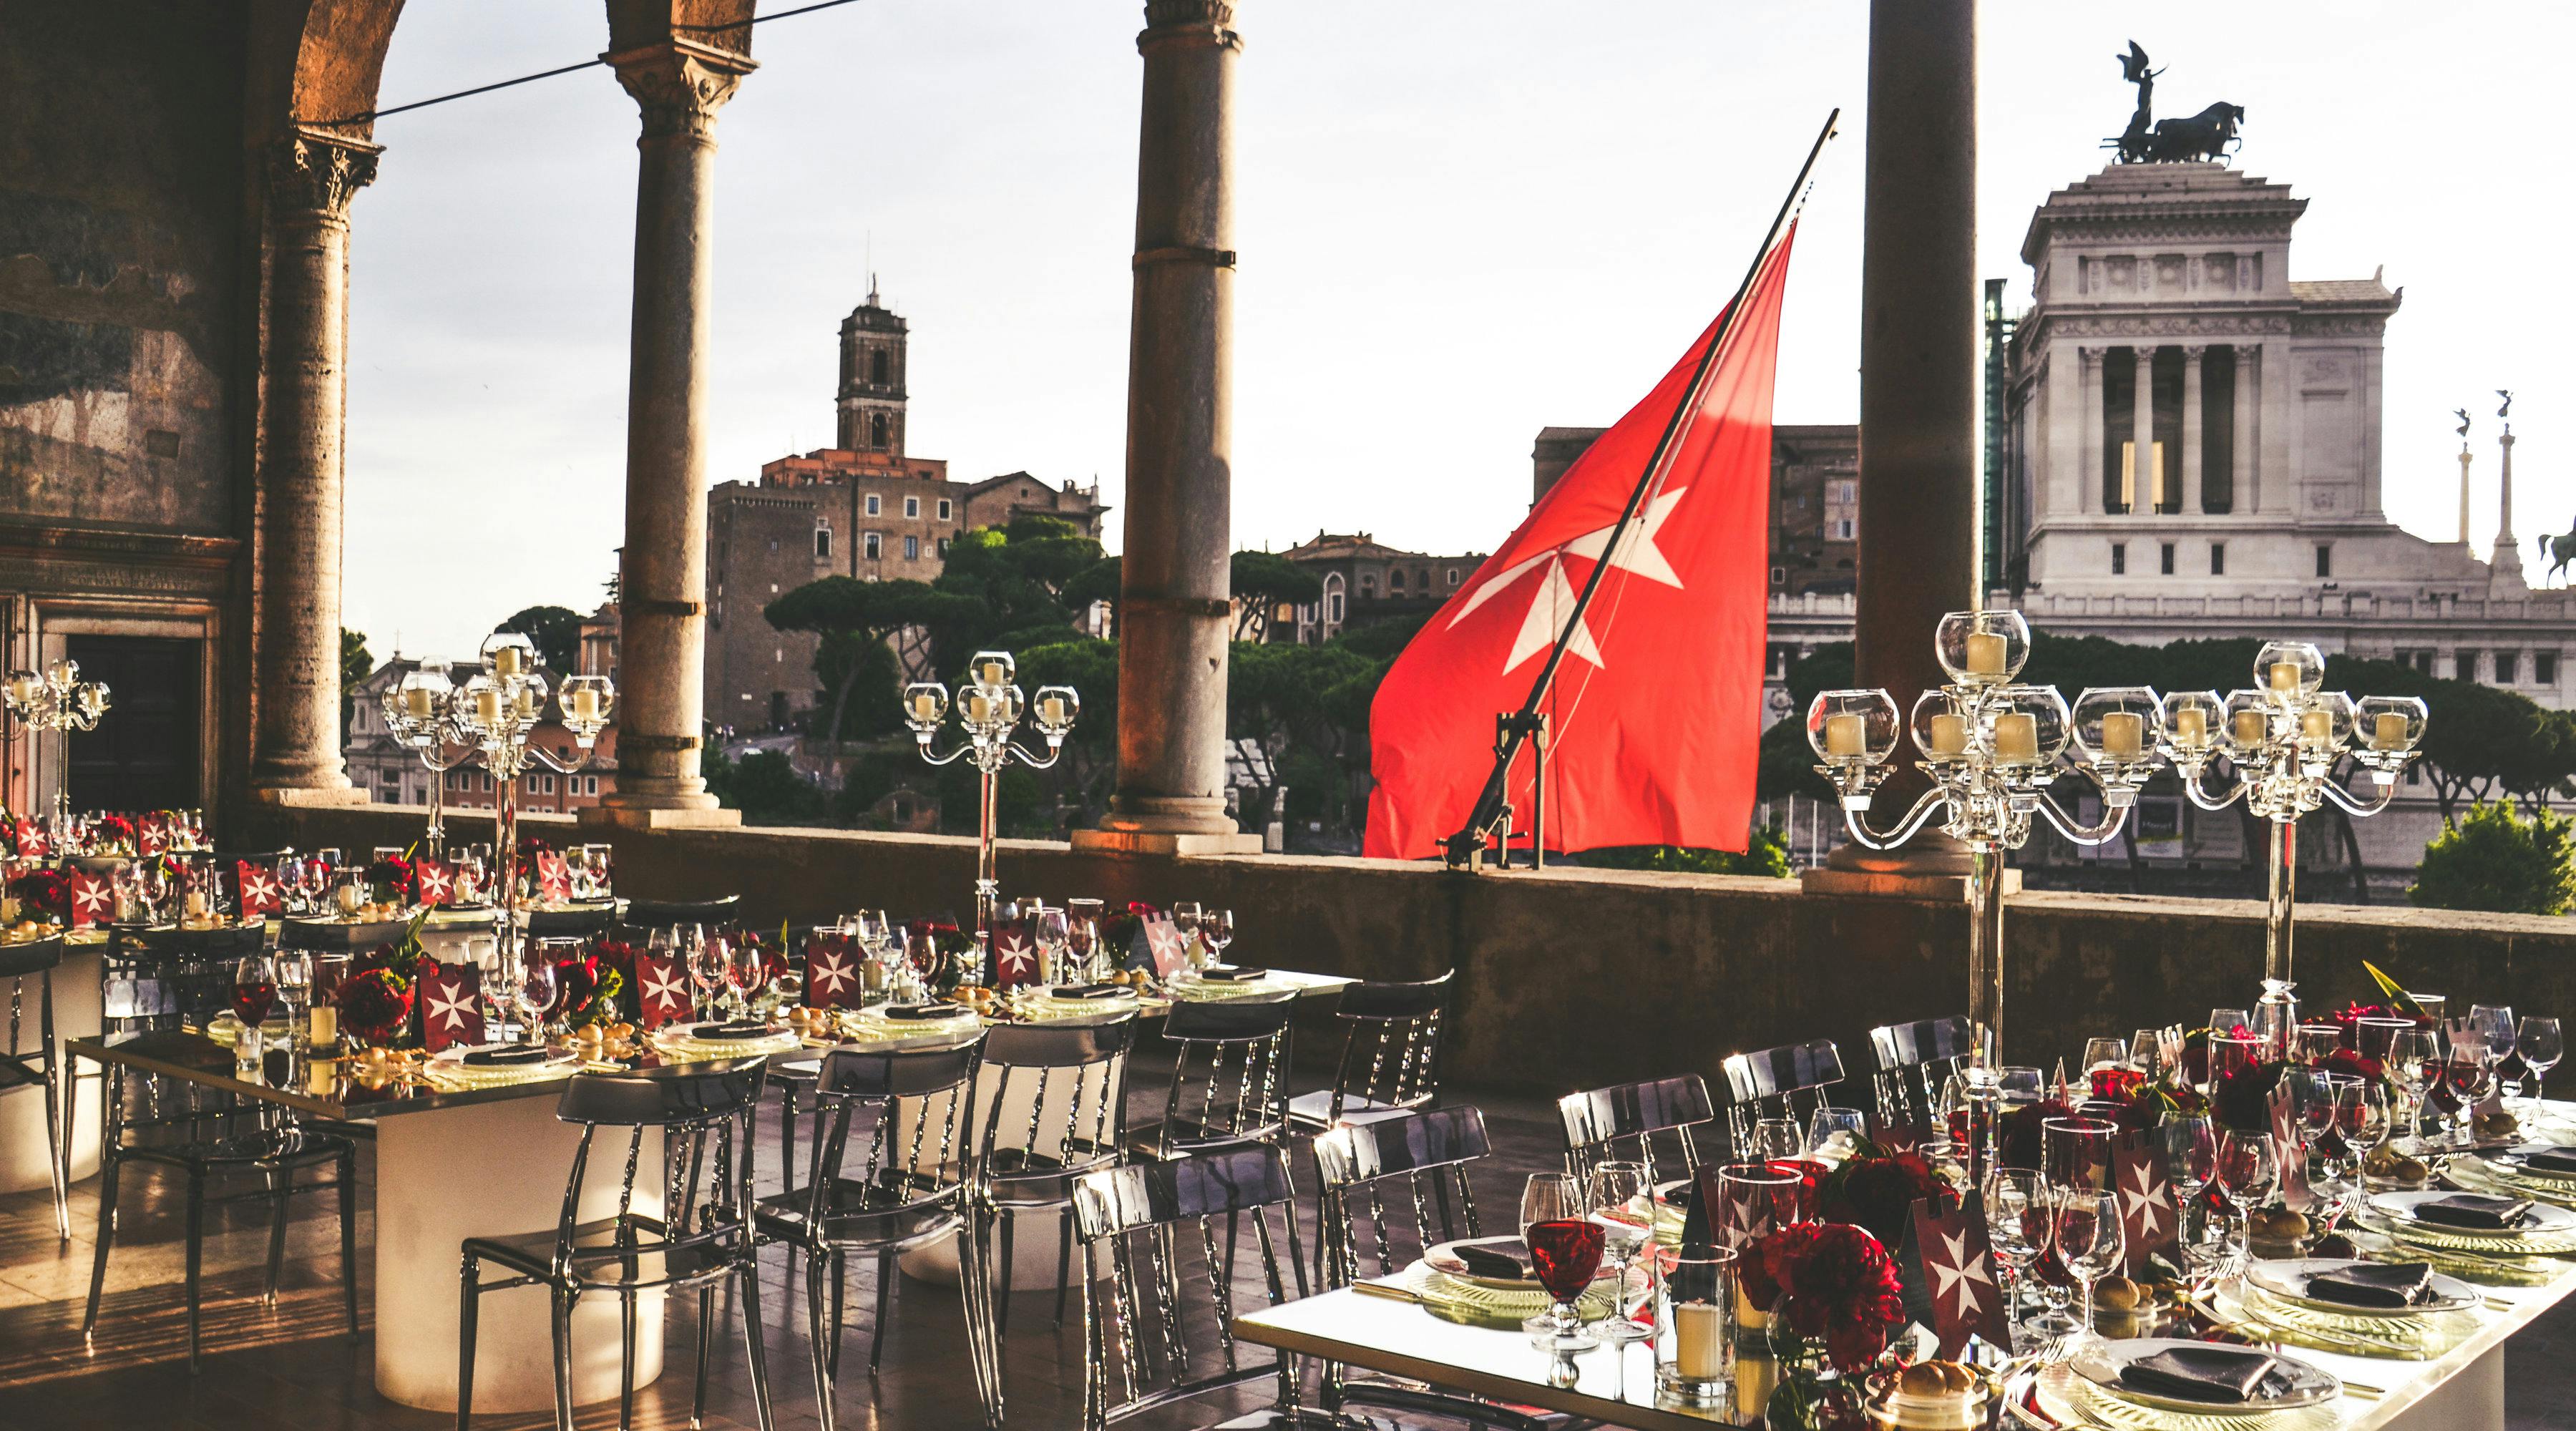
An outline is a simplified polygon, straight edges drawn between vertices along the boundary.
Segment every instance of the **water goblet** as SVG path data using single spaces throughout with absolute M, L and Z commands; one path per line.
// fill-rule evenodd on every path
M 683 929 L 680 942 L 691 982 L 698 992 L 700 1016 L 705 1019 L 717 1019 L 721 993 L 726 979 L 726 947 L 721 939 L 710 941 L 700 926 L 690 925 Z
M 1542 1173 L 1529 1176 L 1521 1203 L 1521 1225 L 1537 1278 L 1552 1300 L 1548 1310 L 1522 1324 L 1534 1345 L 1560 1355 L 1588 1350 L 1598 1345 L 1597 1339 L 1583 1329 L 1577 1301 L 1598 1273 L 1607 1238 L 1602 1224 L 1592 1221 L 1584 1184 L 1568 1173 Z
M 2129 1040 L 2129 1067 L 2152 1079 L 2160 1072 L 2158 1062 L 2159 1037 L 2156 1029 L 2140 1029 L 2133 1032 Z
M 1651 1168 L 1644 1162 L 1614 1161 L 1594 1165 L 1588 1187 L 1592 1219 L 1603 1228 L 1605 1259 L 1614 1270 L 1614 1314 L 1599 1326 L 1600 1334 L 1613 1342 L 1624 1342 L 1652 1335 L 1651 1327 L 1640 1325 L 1631 1312 L 1629 1277 L 1632 1260 L 1651 1237 L 1655 1213 L 1655 1197 Z
M 2087 1077 L 2097 1071 L 2129 1067 L 2130 1061 L 2130 1047 L 2126 1040 L 2107 1036 L 2088 1039 L 2082 1054 L 2082 1068 Z
M 747 1015 L 751 1010 L 750 995 L 766 984 L 767 962 L 761 947 L 749 937 L 727 940 L 720 937 L 710 940 L 711 944 L 725 951 L 724 977 L 739 1010 Z
M 1820 1106 L 1811 1119 L 1804 1149 L 1806 1156 L 1834 1165 L 1846 1160 L 1868 1141 L 1867 1114 L 1857 1109 Z
M 1751 1160 L 1767 1162 L 1800 1158 L 1807 1149 L 1806 1133 L 1793 1118 L 1759 1119 L 1755 1124 L 1746 1156 Z
M 1202 913 L 1200 924 L 1200 937 L 1214 952 L 1214 962 L 1224 963 L 1226 949 L 1234 937 L 1234 921 L 1230 909 L 1208 909 Z
M 1070 924 L 1065 910 L 1059 906 L 1041 910 L 1032 924 L 1032 940 L 1038 952 L 1040 981 L 1049 985 L 1072 982 L 1065 964 L 1071 940 Z
M 2079 1337 L 2093 1328 L 2093 1283 L 2118 1268 L 2125 1260 L 2125 1232 L 2115 1194 L 2066 1187 L 2057 1191 L 2051 1220 L 2051 1238 L 2059 1260 L 2080 1288 L 2081 1306 L 2077 1324 Z
M 2250 1213 L 2267 1201 L 2278 1186 L 2279 1166 L 2276 1146 L 2268 1132 L 2247 1132 L 2231 1129 L 2221 1135 L 2215 1163 L 2215 1182 L 2236 1212 L 2245 1242 L 2250 1246 Z
M 2240 1027 L 2251 1029 L 2252 1016 L 2249 1010 L 2241 1008 L 2213 1008 L 2210 1012 L 2207 1026 L 2214 1035 L 2225 1035 Z
M 1175 928 L 1183 942 L 1184 955 L 1192 967 L 1203 967 L 1209 961 L 1203 952 L 1204 946 L 1199 942 L 1198 933 L 1203 914 L 1202 908 L 1198 903 L 1185 901 L 1174 904 L 1171 911 Z
M 2107 1119 L 2078 1116 L 2048 1118 L 2042 1122 L 2042 1156 L 2044 1180 L 2052 1186 L 2106 1192 L 2112 1184 L 2112 1145 L 2119 1125 Z
M 2027 1169 L 1998 1169 L 1988 1173 L 1980 1192 L 1990 1247 L 2003 1277 L 2008 1321 L 2019 1326 L 2018 1308 L 2024 1297 L 2028 1272 L 2042 1249 L 2031 1213 L 2045 1202 L 2038 1174 Z
M 561 992 L 560 975 L 552 954 L 539 944 L 522 952 L 512 973 L 510 993 L 526 1042 L 532 1046 L 542 1047 L 545 1042 L 544 1023 L 554 1008 Z
M 2536 1124 L 2542 1114 L 2543 1084 L 2546 1073 L 2563 1058 L 2563 1038 L 2558 1018 L 2526 1015 L 2518 1023 L 2515 1050 L 2530 1074 L 2530 1118 Z

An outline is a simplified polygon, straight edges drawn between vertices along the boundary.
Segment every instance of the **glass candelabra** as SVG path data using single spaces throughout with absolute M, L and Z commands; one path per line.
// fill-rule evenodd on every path
M 1962 1083 L 1983 1128 L 1993 1129 L 2003 1000 L 2002 879 L 2005 852 L 2024 846 L 2038 817 L 2079 845 L 2100 845 L 2114 837 L 2157 763 L 2161 704 L 2155 692 L 2143 686 L 2086 689 L 2071 710 L 2056 689 L 2016 681 L 2029 652 L 2029 628 L 2018 611 L 1954 611 L 1940 619 L 1935 653 L 1951 680 L 1920 695 L 1905 726 L 1932 786 L 1889 832 L 1872 831 L 1864 817 L 1899 745 L 1896 703 L 1885 690 L 1839 690 L 1820 693 L 1807 714 L 1808 739 L 1823 763 L 1816 768 L 1837 788 L 1848 831 L 1865 848 L 1885 850 L 1908 842 L 1934 822 L 1970 850 L 1970 1017 L 1973 1030 Z M 2080 825 L 2044 793 L 2071 764 L 2091 777 L 2101 793 L 2104 815 L 2098 826 Z
M 388 729 L 399 743 L 413 750 L 431 773 L 424 847 L 429 858 L 444 859 L 443 792 L 445 773 L 471 760 L 477 751 L 458 725 L 454 685 L 445 662 L 424 662 L 382 695 L 382 713 Z
M 2351 816 L 2368 817 L 2385 809 L 2424 732 L 2428 714 L 2424 701 L 2411 697 L 2370 696 L 2356 702 L 2344 692 L 2322 690 L 2326 659 L 2314 644 L 2276 641 L 2261 647 L 2253 667 L 2254 688 L 2233 691 L 2222 700 L 2214 691 L 2177 692 L 2165 700 L 2168 753 L 2194 805 L 2216 812 L 2239 800 L 2270 825 L 2266 957 L 2263 990 L 2254 1012 L 2257 1032 L 2273 1056 L 2287 1055 L 2299 1023 L 2292 970 L 2297 820 L 2329 801 Z M 2333 774 L 2346 753 L 2367 773 L 2376 792 L 2368 801 L 2354 798 Z M 2235 784 L 2222 797 L 2209 796 L 2200 778 L 2216 756 L 2224 754 L 2231 765 Z
M 1025 712 L 1012 655 L 988 650 L 970 658 L 968 679 L 951 694 L 936 682 L 912 683 L 904 692 L 904 717 L 914 732 L 921 755 L 933 767 L 971 756 L 980 774 L 975 929 L 979 955 L 987 972 L 991 971 L 992 927 L 998 896 L 995 856 L 996 797 L 1000 772 L 1015 761 L 1036 771 L 1052 767 L 1061 756 L 1063 741 L 1079 714 L 1079 696 L 1070 686 L 1041 686 L 1035 693 L 1035 710 L 1026 712 L 1048 746 L 1042 758 L 1011 739 Z M 933 753 L 933 740 L 953 706 L 968 741 L 943 755 Z
M 578 753 L 566 760 L 530 739 L 543 722 L 549 695 L 546 679 L 537 671 L 533 646 L 523 634 L 497 632 L 483 647 L 484 670 L 447 694 L 448 722 L 492 776 L 497 793 L 494 883 L 499 897 L 496 924 L 503 969 L 516 969 L 520 896 L 518 878 L 517 798 L 522 777 L 536 764 L 566 776 L 584 768 L 595 755 L 597 738 L 609 721 L 616 694 L 607 678 L 595 675 L 569 676 L 556 696 L 557 719 L 574 740 Z
M 111 706 L 111 690 L 105 682 L 81 681 L 77 662 L 65 658 L 50 663 L 41 674 L 23 669 L 10 675 L 4 694 L 8 710 L 31 729 L 64 732 L 93 730 Z M 59 849 L 71 830 L 68 755 L 56 784 L 49 836 Z

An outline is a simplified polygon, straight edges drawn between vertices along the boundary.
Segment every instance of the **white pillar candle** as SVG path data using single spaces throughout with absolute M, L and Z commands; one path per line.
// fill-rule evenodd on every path
M 1829 715 L 1825 727 L 1825 752 L 1828 757 L 1862 757 L 1866 755 L 1866 727 L 1864 717 L 1855 713 Z
M 936 721 L 938 704 L 936 697 L 926 692 L 915 694 L 912 700 L 912 713 L 915 720 L 927 723 Z
M 570 715 L 577 721 L 588 722 L 597 718 L 599 709 L 599 694 L 594 688 L 586 687 L 577 687 L 570 692 Z
M 2396 750 L 2405 748 L 2408 722 L 2401 712 L 2381 712 L 2374 716 L 2372 742 L 2375 748 L 2383 750 Z
M 2172 737 L 2175 746 L 2184 749 L 2204 749 L 2209 743 L 2207 712 L 2198 706 L 2178 708 L 2173 714 Z
M 969 695 L 967 706 L 967 718 L 970 722 L 980 724 L 988 722 L 991 718 L 992 700 L 980 692 Z
M 2295 693 L 2301 689 L 2301 673 L 2298 664 L 2290 662 L 2276 662 L 2269 668 L 2268 679 L 2270 689 L 2277 693 Z
M 2332 718 L 2330 712 L 2323 710 L 2309 710 L 2301 713 L 2300 741 L 2302 745 L 2312 747 L 2323 747 L 2332 744 Z
M 433 713 L 431 692 L 425 687 L 407 687 L 403 692 L 405 709 L 413 719 L 429 719 Z
M 1929 721 L 1929 754 L 1935 758 L 1952 758 L 1964 752 L 1968 739 L 1967 724 L 1964 717 L 1956 713 L 1935 713 Z
M 2139 713 L 2127 711 L 2112 711 L 2104 715 L 2102 723 L 2101 746 L 2104 753 L 2115 760 L 2132 761 L 2139 757 L 2143 749 L 2144 721 Z
M 997 661 L 983 663 L 980 668 L 978 679 L 981 684 L 996 687 L 1006 684 L 1007 676 L 1003 664 Z
M 1727 1320 L 1723 1306 L 1695 1301 L 1674 1303 L 1675 1373 L 1692 1380 L 1716 1380 L 1728 1376 L 1730 1369 Z
M 1064 703 L 1061 697 L 1049 696 L 1041 704 L 1041 721 L 1048 726 L 1061 726 L 1067 723 L 1064 711 Z
M 2034 762 L 2038 757 L 2035 716 L 2026 712 L 2007 712 L 1997 717 L 1994 724 L 1994 746 L 1996 758 L 2001 761 L 2018 762 Z
M 337 1040 L 336 1006 L 316 1002 L 309 1011 L 309 1040 L 314 1047 L 325 1047 Z
M 2268 724 L 2266 715 L 2261 710 L 2249 709 L 2240 709 L 2233 716 L 2233 734 L 2237 745 L 2252 746 L 2263 744 L 2268 735 Z
M 1972 675 L 2001 675 L 2005 673 L 2007 643 L 2004 635 L 1988 632 L 1972 632 L 1967 635 L 1965 645 L 1965 670 Z
M 184 904 L 186 914 L 193 918 L 204 918 L 210 911 L 210 904 L 206 893 L 201 890 L 191 890 L 186 893 Z
M 498 676 L 506 677 L 518 674 L 523 666 L 521 649 L 513 645 L 504 645 L 495 649 L 491 663 L 493 671 Z
M 337 907 L 343 914 L 352 914 L 359 909 L 363 900 L 362 891 L 354 884 L 344 884 L 337 889 L 335 899 Z
M 478 722 L 488 727 L 499 724 L 501 716 L 501 697 L 497 690 L 486 689 L 476 692 L 476 709 Z

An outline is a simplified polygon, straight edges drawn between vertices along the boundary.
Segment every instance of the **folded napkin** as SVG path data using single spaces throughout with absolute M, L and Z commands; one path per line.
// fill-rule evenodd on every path
M 2419 1222 L 2466 1229 L 2506 1231 L 2520 1228 L 2527 1223 L 2534 1204 L 2530 1200 L 2471 1193 L 2461 1193 L 2416 1204 L 2412 1215 Z
M 2358 1264 L 2310 1277 L 2306 1290 L 2309 1298 L 2365 1308 L 2401 1309 L 2430 1299 L 2431 1264 L 2427 1263 L 2378 1264 Z
M 464 1054 L 460 1062 L 472 1066 L 507 1066 L 544 1062 L 550 1055 L 550 1050 L 544 1047 L 524 1046 L 475 1049 Z
M 1080 986 L 1058 987 L 1051 991 L 1050 997 L 1062 1000 L 1086 1000 L 1128 998 L 1135 998 L 1135 990 L 1129 986 L 1117 984 L 1088 984 Z
M 713 1025 L 701 1025 L 688 1031 L 684 1037 L 704 1041 L 737 1041 L 767 1038 L 778 1032 L 761 1020 Z
M 1526 1244 L 1516 1235 L 1453 1243 L 1450 1249 L 1471 1274 L 1482 1277 L 1502 1279 L 1535 1280 L 1534 1263 Z
M 2240 1404 L 2254 1399 L 2278 1368 L 2276 1359 L 2263 1353 L 2211 1345 L 2169 1349 L 2121 1366 L 2120 1379 L 2125 1387 L 2150 1394 L 2202 1402 Z
M 1199 970 L 1199 977 L 1209 982 L 1248 982 L 1266 977 L 1269 972 L 1266 968 L 1239 966 L 1216 965 Z
M 945 1004 L 914 1004 L 902 1005 L 888 1004 L 874 1011 L 883 1018 L 906 1021 L 942 1021 L 969 1015 L 973 1012 L 963 1005 Z
M 2533 1151 L 2521 1159 L 2521 1166 L 2530 1171 L 2572 1176 L 2576 1176 L 2576 1147 L 2560 1146 Z

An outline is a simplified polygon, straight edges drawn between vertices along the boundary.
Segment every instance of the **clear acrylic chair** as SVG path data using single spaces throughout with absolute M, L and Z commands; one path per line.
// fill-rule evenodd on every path
M 575 1074 L 559 1095 L 556 1117 L 582 1127 L 557 1228 L 523 1235 L 464 1240 L 460 1285 L 458 1431 L 466 1431 L 471 1413 L 480 1298 L 493 1291 L 542 1286 L 550 1295 L 557 1431 L 573 1431 L 571 1319 L 580 1297 L 603 1294 L 619 1298 L 622 1324 L 620 1426 L 632 1426 L 639 1298 L 646 1292 L 698 1290 L 698 1358 L 691 1423 L 703 1418 L 719 1283 L 734 1282 L 760 1431 L 774 1428 L 760 1322 L 758 1265 L 752 1220 L 754 1160 L 751 1113 L 761 1095 L 764 1065 L 756 1058 L 702 1071 L 637 1075 Z M 627 1132 L 615 1214 L 587 1221 L 577 1219 L 591 1154 L 602 1127 Z M 665 1171 L 659 1215 L 635 1210 L 639 1163 L 647 1130 L 660 1130 Z M 481 1279 L 487 1261 L 510 1274 L 492 1282 Z
M 1430 1105 L 1437 1098 L 1440 1026 L 1453 975 L 1446 972 L 1434 980 L 1408 982 L 1369 981 L 1345 988 L 1334 1013 L 1343 1028 L 1344 1041 L 1331 1085 L 1292 1098 L 1286 1111 L 1290 1128 L 1312 1134 L 1340 1125 Z
M 1717 1115 L 1705 1081 L 1695 1073 L 1571 1094 L 1558 1100 L 1567 1172 L 1587 1177 L 1594 1166 L 1603 1161 L 1643 1161 L 1659 1184 L 1678 1178 L 1685 1186 L 1705 1159 L 1698 1140 L 1713 1130 Z
M 1828 1102 L 1826 1091 L 1846 1077 L 1838 1049 L 1833 1040 L 1817 1040 L 1726 1057 L 1722 1065 L 1731 1098 L 1725 1112 L 1734 1149 L 1749 1148 L 1755 1122 L 1768 1118 L 1786 1118 L 1803 1124 Z
M 974 1168 L 969 1146 L 984 1038 L 950 1048 L 883 1051 L 848 1046 L 825 1052 L 811 1093 L 815 1123 L 812 1161 L 804 1184 L 760 1200 L 756 1220 L 761 1237 L 806 1253 L 810 1348 L 823 1431 L 836 1427 L 835 1391 L 843 1337 L 843 1292 L 848 1262 L 855 1257 L 874 1261 L 877 1286 L 868 1362 L 870 1377 L 877 1375 L 901 1252 L 957 1235 L 969 1355 L 989 1426 L 1000 1426 L 1001 1405 L 987 1284 L 974 1237 L 960 1235 L 967 1223 Z
M 1876 1027 L 1869 1032 L 1877 1067 L 1871 1078 L 1878 1116 L 1884 1126 L 1911 1128 L 1918 1137 L 1931 1132 L 1938 1119 L 1942 1088 L 1964 1064 L 1973 1040 L 1970 1019 L 1961 1016 Z
M 1237 1298 L 1227 1256 L 1219 1252 L 1215 1219 L 1250 1219 L 1258 1244 L 1263 1292 L 1272 1306 L 1306 1296 L 1309 1289 L 1293 1213 L 1294 1190 L 1283 1149 L 1245 1143 L 1179 1158 L 1124 1165 L 1084 1174 L 1073 1183 L 1075 1220 L 1087 1263 L 1105 1249 L 1110 1275 L 1085 1281 L 1082 1294 L 1083 1428 L 1096 1431 L 1134 1415 L 1236 1386 L 1276 1379 L 1275 1409 L 1224 1423 L 1239 1430 L 1299 1425 L 1299 1370 L 1291 1354 L 1239 1346 L 1231 1331 Z M 1283 1226 L 1277 1237 L 1271 1228 L 1274 1212 Z
M 1072 1187 L 1077 1176 L 1119 1162 L 1128 1137 L 1125 1103 L 1127 1069 L 1137 1030 L 1136 1013 L 1131 1009 L 1100 1017 L 998 1026 L 988 1032 L 983 1053 L 991 1100 L 984 1105 L 974 1197 L 976 1235 L 988 1249 L 998 1231 L 999 1253 L 986 1259 L 998 1284 L 992 1309 L 997 1330 L 1006 1327 L 1012 1288 L 1014 1223 L 1021 1215 L 1055 1213 L 1060 1223 L 1055 1323 L 1062 1326 L 1074 1244 Z
M 1175 1002 L 1166 1017 L 1161 1037 L 1172 1047 L 1174 1059 L 1160 1118 L 1133 1133 L 1127 1147 L 1141 1157 L 1172 1158 L 1209 1148 L 1249 1141 L 1279 1142 L 1286 1130 L 1285 1083 L 1296 992 L 1288 990 L 1258 996 Z
M 0 979 L 9 980 L 9 1038 L 6 1056 L 0 1056 L 0 1092 L 15 1087 L 35 1087 L 42 1098 L 51 1191 L 60 1241 L 69 1242 L 69 1130 L 73 1120 L 76 1080 L 65 1076 L 54 1024 L 53 974 L 64 956 L 64 941 L 57 936 L 0 947 Z M 36 1041 L 34 1048 L 21 1052 L 27 983 L 32 979 L 37 985 Z

